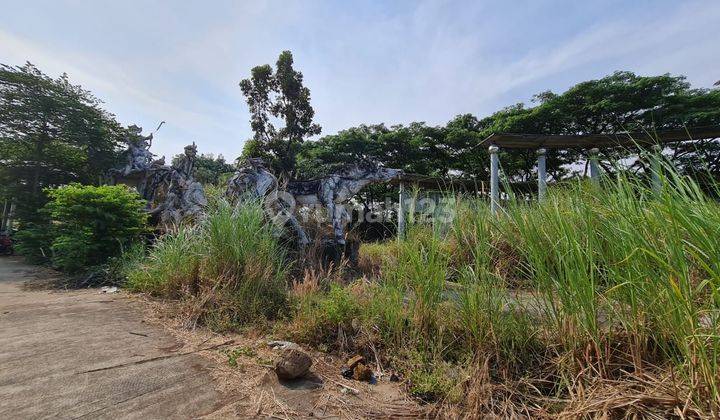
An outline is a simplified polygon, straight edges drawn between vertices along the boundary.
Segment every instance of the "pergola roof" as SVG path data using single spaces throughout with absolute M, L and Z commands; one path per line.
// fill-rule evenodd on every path
M 393 185 L 397 185 L 401 183 L 416 185 L 423 188 L 430 189 L 477 189 L 482 185 L 482 181 L 478 181 L 445 177 L 435 177 L 418 174 L 408 173 L 404 173 L 404 174 L 390 181 L 389 184 Z
M 398 185 L 402 183 L 406 185 L 417 186 L 423 189 L 438 190 L 478 191 L 482 191 L 489 187 L 487 181 L 447 177 L 435 177 L 418 174 L 406 173 L 398 177 L 389 181 L 389 185 Z M 513 187 L 533 186 L 537 184 L 535 181 L 529 182 L 513 182 Z
M 546 148 L 551 149 L 580 147 L 585 148 L 601 147 L 646 146 L 683 141 L 720 138 L 720 126 L 707 126 L 703 127 L 687 128 L 647 132 L 583 135 L 547 135 L 500 133 L 492 134 L 479 144 L 487 146 L 493 145 L 508 149 L 525 149 Z

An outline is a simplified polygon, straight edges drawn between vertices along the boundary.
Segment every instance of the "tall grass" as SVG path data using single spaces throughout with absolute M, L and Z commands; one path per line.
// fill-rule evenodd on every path
M 455 217 L 450 225 L 409 217 L 406 238 L 362 247 L 360 261 L 367 277 L 344 284 L 337 271 L 305 272 L 305 282 L 297 281 L 289 292 L 287 258 L 257 202 L 235 208 L 219 199 L 200 225 L 164 236 L 130 275 L 129 287 L 163 296 L 180 297 L 190 302 L 199 319 L 221 329 L 275 317 L 287 307 L 293 307 L 286 333 L 293 338 L 339 350 L 359 351 L 404 373 L 413 394 L 428 399 L 451 401 L 467 409 L 499 414 L 619 416 L 648 411 L 659 417 L 673 415 L 720 416 L 720 205 L 702 192 L 696 183 L 665 163 L 661 190 L 652 190 L 646 180 L 621 171 L 597 185 L 579 180 L 552 188 L 541 203 L 510 200 L 498 215 L 492 215 L 486 202 L 467 198 L 453 201 Z
M 217 329 L 228 329 L 263 319 L 272 319 L 278 317 L 286 306 L 288 262 L 284 250 L 274 232 L 273 227 L 266 222 L 261 203 L 247 202 L 236 207 L 223 200 L 218 200 L 199 224 L 193 227 L 182 227 L 175 232 L 163 235 L 151 249 L 145 260 L 129 273 L 127 286 L 133 290 L 148 292 L 158 296 L 185 299 L 190 307 L 191 315 Z
M 588 347 L 591 354 L 578 362 L 592 365 L 602 376 L 608 376 L 614 358 L 620 356 L 619 345 L 632 355 L 632 368 L 642 373 L 645 362 L 671 363 L 695 389 L 695 402 L 716 410 L 720 400 L 718 396 L 718 347 L 716 322 L 718 281 L 717 263 L 720 238 L 720 208 L 717 203 L 705 197 L 692 181 L 669 169 L 661 192 L 652 191 L 640 181 L 622 175 L 606 182 L 602 191 L 584 184 L 575 184 L 563 191 L 556 192 L 545 202 L 531 209 L 513 205 L 497 224 L 503 231 L 517 233 L 517 249 L 525 258 L 525 267 L 537 290 L 542 293 L 547 316 L 557 333 L 556 339 L 568 352 Z
M 499 215 L 492 215 L 486 203 L 469 199 L 456 201 L 456 217 L 450 230 L 410 221 L 407 237 L 400 241 L 362 248 L 373 252 L 360 258 L 378 261 L 382 269 L 371 271 L 378 281 L 369 287 L 370 297 L 357 309 L 367 330 L 376 332 L 377 342 L 391 353 L 405 355 L 397 363 L 407 369 L 418 395 L 451 396 L 474 383 L 454 370 L 487 372 L 491 380 L 534 384 L 527 393 L 536 396 L 533 405 L 563 411 L 542 398 L 564 401 L 588 397 L 588 387 L 625 380 L 631 389 L 648 389 L 650 383 L 659 384 L 647 401 L 654 401 L 663 415 L 680 411 L 720 415 L 720 334 L 720 205 L 704 194 L 693 180 L 681 175 L 666 162 L 660 191 L 654 191 L 644 179 L 621 172 L 597 186 L 580 180 L 553 188 L 542 203 L 508 202 Z

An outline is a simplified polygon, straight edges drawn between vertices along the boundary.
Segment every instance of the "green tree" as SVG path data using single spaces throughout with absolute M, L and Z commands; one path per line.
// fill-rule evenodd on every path
M 247 150 L 247 157 L 270 157 L 272 166 L 278 174 L 292 176 L 295 170 L 297 153 L 305 139 L 321 132 L 321 127 L 313 122 L 314 111 L 310 103 L 310 90 L 303 85 L 303 74 L 293 69 L 293 58 L 290 51 L 283 51 L 276 62 L 275 72 L 268 64 L 255 67 L 251 70 L 251 77 L 240 82 L 241 89 L 246 98 L 251 114 L 251 124 L 254 134 L 252 147 Z M 278 120 L 285 124 L 278 128 L 274 125 L 273 120 Z
M 117 162 L 119 145 L 123 131 L 112 115 L 100 107 L 100 101 L 82 87 L 72 84 L 66 74 L 54 79 L 44 74 L 31 63 L 16 67 L 0 65 L 0 163 L 0 198 L 13 199 L 17 206 L 16 218 L 23 224 L 38 222 L 40 215 L 36 212 L 48 200 L 43 189 L 73 182 L 90 183 L 99 183 L 103 174 Z
M 560 94 L 547 91 L 535 95 L 531 106 L 522 103 L 510 106 L 482 119 L 469 114 L 459 115 L 442 127 L 431 127 L 421 123 L 386 128 L 383 124 L 354 127 L 303 145 L 299 160 L 300 171 L 309 175 L 325 173 L 342 164 L 364 160 L 370 160 L 424 175 L 457 177 L 482 181 L 489 178 L 487 148 L 479 146 L 482 140 L 495 133 L 568 134 L 610 134 L 625 131 L 649 131 L 720 124 L 720 90 L 692 89 L 683 76 L 639 76 L 629 72 L 617 72 L 604 78 L 580 83 Z M 674 157 L 685 171 L 701 177 L 707 167 L 715 177 L 720 176 L 720 145 L 716 139 L 674 146 Z M 536 155 L 533 149 L 502 150 L 502 172 L 513 182 L 531 182 L 535 176 Z M 585 150 L 549 150 L 547 168 L 550 177 L 557 180 L 573 175 L 572 163 L 584 160 Z M 635 153 L 624 150 L 603 150 L 607 157 L 622 158 Z M 635 170 L 642 169 L 643 161 L 637 160 Z
M 503 110 L 480 121 L 482 137 L 498 132 L 545 134 L 611 134 L 627 131 L 644 131 L 652 133 L 657 130 L 720 124 L 720 94 L 718 90 L 692 89 L 683 76 L 662 75 L 658 76 L 640 76 L 630 72 L 620 71 L 600 79 L 579 83 L 560 95 L 544 91 L 533 98 L 539 104 L 529 108 L 521 104 Z M 675 146 L 676 157 L 685 156 L 685 170 L 693 171 L 704 165 L 703 160 L 719 150 L 717 141 L 710 140 L 688 145 Z M 503 168 L 511 177 L 527 180 L 535 164 L 535 159 L 530 150 L 504 151 Z M 567 169 L 562 166 L 580 159 L 584 152 L 579 150 L 551 151 L 548 156 L 548 170 L 556 179 L 568 174 Z M 626 150 L 605 151 L 606 154 L 614 159 L 626 157 L 631 154 Z M 638 159 L 635 166 L 642 167 L 643 161 Z
M 442 127 L 428 126 L 424 123 L 412 123 L 407 126 L 399 125 L 388 128 L 382 124 L 368 126 L 364 125 L 344 130 L 334 135 L 326 136 L 317 141 L 308 142 L 304 145 L 298 158 L 300 173 L 306 176 L 314 176 L 327 173 L 343 165 L 361 162 L 372 162 L 390 167 L 402 169 L 408 172 L 439 176 L 445 176 L 449 169 L 450 156 L 445 144 L 446 130 Z

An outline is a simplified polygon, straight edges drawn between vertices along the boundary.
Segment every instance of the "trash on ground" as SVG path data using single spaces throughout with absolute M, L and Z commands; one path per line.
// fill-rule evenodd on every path
M 291 348 L 299 349 L 299 346 L 295 343 L 287 341 L 273 340 L 275 341 L 269 341 L 267 342 L 268 346 L 274 349 L 278 350 L 282 350 L 286 349 Z
M 103 286 L 101 289 L 100 293 L 105 293 L 109 294 L 116 293 L 118 292 L 118 288 L 115 286 Z
M 364 363 L 365 361 L 364 357 L 360 355 L 356 355 L 349 359 L 341 370 L 341 375 L 347 379 L 353 379 L 359 381 L 370 382 L 372 383 L 374 378 L 373 371 Z
M 341 388 L 341 393 L 345 394 L 354 395 L 359 395 L 359 391 L 355 390 L 355 389 L 344 386 L 342 387 Z

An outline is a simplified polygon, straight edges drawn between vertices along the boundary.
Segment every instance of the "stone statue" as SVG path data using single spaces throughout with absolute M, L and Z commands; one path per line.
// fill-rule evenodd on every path
M 279 190 L 277 178 L 265 167 L 262 159 L 248 159 L 229 181 L 225 195 L 231 199 L 237 199 L 244 196 L 254 198 L 265 198 L 266 208 L 272 212 L 274 217 L 281 215 L 296 233 L 301 246 L 310 243 L 304 230 L 293 214 L 296 210 L 295 205 L 304 206 L 322 205 L 326 210 L 333 227 L 335 243 L 339 245 L 345 244 L 343 220 L 348 218 L 343 204 L 347 202 L 364 187 L 370 184 L 388 181 L 402 175 L 402 170 L 386 168 L 371 164 L 361 165 L 352 165 L 328 176 L 308 181 L 290 181 L 285 191 Z M 274 207 L 268 207 L 267 202 L 272 202 Z
M 294 198 L 295 203 L 300 206 L 306 206 L 321 205 L 326 209 L 333 228 L 335 242 L 340 245 L 345 244 L 344 227 L 350 218 L 344 205 L 364 187 L 371 184 L 389 181 L 402 175 L 402 170 L 382 167 L 371 163 L 361 165 L 357 164 L 348 166 L 337 172 L 324 177 L 309 181 L 292 181 L 288 183 L 287 190 Z
M 197 156 L 197 148 L 194 141 L 192 145 L 185 146 L 184 150 L 184 154 L 180 157 L 179 161 L 173 164 L 173 168 L 181 174 L 184 178 L 189 179 L 194 177 L 195 167 L 195 163 Z
M 242 194 L 248 194 L 253 198 L 263 198 L 271 191 L 277 188 L 278 181 L 276 177 L 266 168 L 262 159 L 258 158 L 250 158 L 242 165 L 229 180 L 226 192 L 226 196 L 235 199 L 239 198 Z
M 142 198 L 147 201 L 147 210 L 153 221 L 167 228 L 176 226 L 188 219 L 196 219 L 200 217 L 207 203 L 202 184 L 194 180 L 195 161 L 197 156 L 197 148 L 194 143 L 185 147 L 185 153 L 175 165 L 170 166 L 166 165 L 164 157 L 155 160 L 153 154 L 149 151 L 153 135 L 142 136 L 140 127 L 133 125 L 128 128 L 128 136 L 126 137 L 128 162 L 124 167 L 110 171 L 111 183 L 122 183 L 135 187 Z
M 278 189 L 278 179 L 266 168 L 262 158 L 251 158 L 246 160 L 229 180 L 225 195 L 230 201 L 236 202 L 244 200 L 263 200 L 266 213 L 275 223 L 282 226 L 289 225 L 295 233 L 300 247 L 304 247 L 310 243 L 308 236 L 293 213 L 292 203 L 288 203 L 287 198 Z
M 141 135 L 142 128 L 135 125 L 130 125 L 127 130 L 125 138 L 125 142 L 128 146 L 127 154 L 128 162 L 121 172 L 125 176 L 148 169 L 153 162 L 154 156 L 149 150 L 152 144 L 153 134 L 146 136 Z

